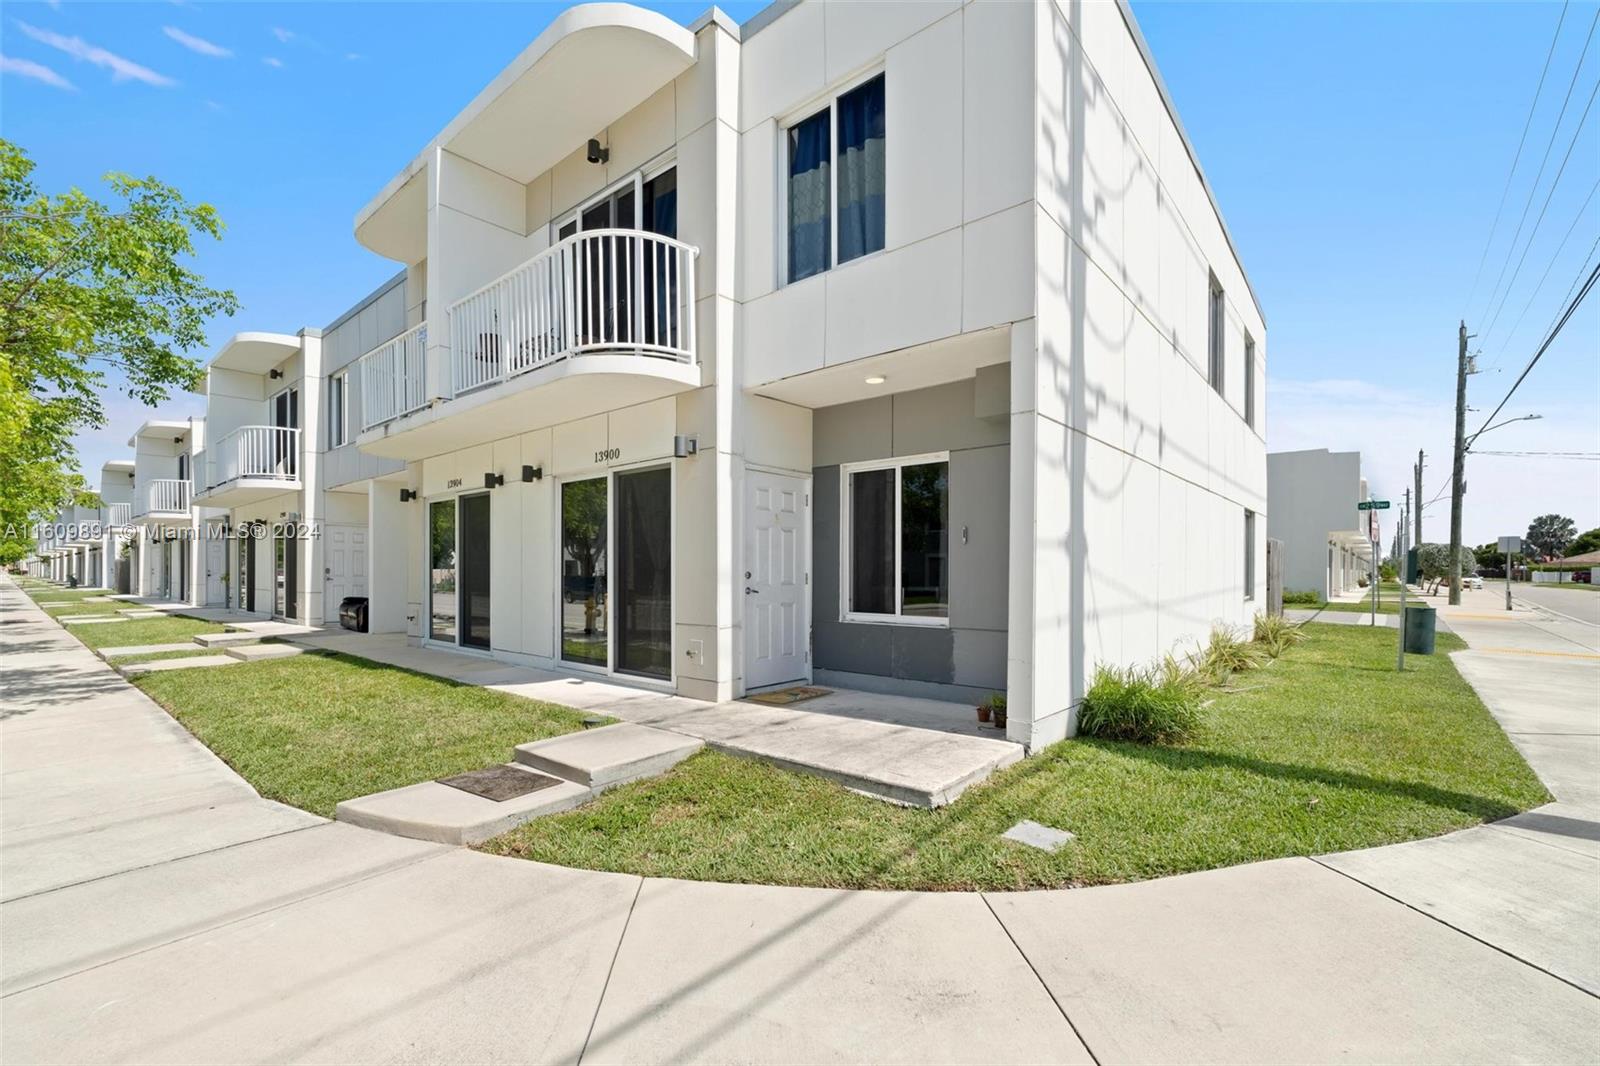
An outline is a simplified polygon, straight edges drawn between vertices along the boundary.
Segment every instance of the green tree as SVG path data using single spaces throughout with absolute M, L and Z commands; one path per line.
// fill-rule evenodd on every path
M 1568 556 L 1581 555 L 1600 550 L 1600 527 L 1585 532 L 1576 537 L 1566 548 L 1564 554 Z
M 117 371 L 129 395 L 152 407 L 166 400 L 171 390 L 195 388 L 202 373 L 199 361 L 185 354 L 206 344 L 205 321 L 237 311 L 233 292 L 211 288 L 188 266 L 198 234 L 219 240 L 223 227 L 214 207 L 187 202 L 176 189 L 154 178 L 112 173 L 105 176 L 112 202 L 102 202 L 76 188 L 55 196 L 41 193 L 31 178 L 35 164 L 19 146 L 0 138 L 0 564 L 18 561 L 33 547 L 30 526 L 72 500 L 84 487 L 76 473 L 75 434 L 105 424 L 103 403 L 108 371 Z
M 1572 519 L 1553 513 L 1537 517 L 1530 524 L 1524 538 L 1527 544 L 1536 549 L 1540 555 L 1547 557 L 1559 557 L 1576 537 L 1577 529 Z
M 1449 578 L 1450 568 L 1449 564 L 1450 554 L 1448 545 L 1439 543 L 1424 543 L 1418 547 L 1418 565 L 1423 578 L 1429 580 L 1440 580 Z M 1475 572 L 1477 564 L 1473 549 L 1465 545 L 1460 546 L 1461 573 L 1465 576 Z

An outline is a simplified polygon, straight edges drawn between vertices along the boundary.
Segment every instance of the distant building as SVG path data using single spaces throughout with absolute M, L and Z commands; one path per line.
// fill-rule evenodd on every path
M 1268 453 L 1268 536 L 1283 542 L 1283 586 L 1286 591 L 1314 590 L 1326 598 L 1358 587 L 1360 579 L 1369 575 L 1378 534 L 1375 512 L 1358 510 L 1358 503 L 1368 498 L 1367 480 L 1361 475 L 1361 457 L 1359 452 L 1331 452 L 1326 449 Z

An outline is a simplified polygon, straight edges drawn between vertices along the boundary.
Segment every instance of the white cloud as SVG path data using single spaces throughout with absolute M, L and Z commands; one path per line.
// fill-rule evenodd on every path
M 72 91 L 77 87 L 47 66 L 28 60 L 0 54 L 0 73 L 11 74 L 57 88 Z
M 271 30 L 272 35 L 281 43 L 287 43 L 294 39 L 295 34 L 291 31 L 281 27 L 273 27 Z
M 347 52 L 344 57 L 346 61 L 358 61 L 364 58 L 360 53 L 352 52 Z
M 173 26 L 164 26 L 163 31 L 168 37 L 187 49 L 199 54 L 216 58 L 231 58 L 233 54 L 231 50 L 199 37 L 187 33 Z
M 169 87 L 177 84 L 175 80 L 100 47 L 89 44 L 77 36 L 69 37 L 16 20 L 16 24 L 26 36 L 75 58 L 109 70 L 114 82 L 137 81 L 157 87 Z
M 263 57 L 262 62 L 266 65 L 273 68 L 283 68 L 283 62 L 278 58 L 268 56 L 270 57 Z

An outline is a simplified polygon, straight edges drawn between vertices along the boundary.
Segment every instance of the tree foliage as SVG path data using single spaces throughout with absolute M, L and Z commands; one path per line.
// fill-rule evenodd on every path
M 1440 543 L 1424 543 L 1418 547 L 1418 564 L 1422 577 L 1429 580 L 1447 579 L 1450 574 L 1450 558 L 1449 545 Z M 1468 576 L 1476 571 L 1476 559 L 1472 548 L 1462 544 L 1459 551 L 1461 573 Z
M 1600 550 L 1600 528 L 1595 528 L 1578 535 L 1566 548 L 1564 554 L 1568 556 L 1581 555 Z
M 219 240 L 223 227 L 214 207 L 186 202 L 178 190 L 154 178 L 107 173 L 110 203 L 75 188 L 55 196 L 41 193 L 32 179 L 34 163 L 19 146 L 0 138 L 0 563 L 17 561 L 33 547 L 28 527 L 70 502 L 85 488 L 75 471 L 74 435 L 105 424 L 103 401 L 110 373 L 128 395 L 151 407 L 167 400 L 171 389 L 191 390 L 201 381 L 201 363 L 185 353 L 206 345 L 205 323 L 214 316 L 234 314 L 238 304 L 232 292 L 209 287 L 187 264 L 194 254 L 197 235 Z

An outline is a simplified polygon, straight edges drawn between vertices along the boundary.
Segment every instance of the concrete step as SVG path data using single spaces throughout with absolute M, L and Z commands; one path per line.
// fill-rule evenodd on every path
M 621 723 L 519 745 L 515 750 L 515 762 L 585 786 L 597 792 L 626 782 L 660 774 L 703 747 L 704 742 L 696 738 L 644 725 Z
M 210 648 L 226 647 L 259 643 L 263 639 L 263 635 L 258 633 L 241 631 L 227 631 L 220 633 L 198 634 L 193 637 L 193 642 L 201 647 Z
M 148 673 L 195 668 L 207 668 L 237 665 L 238 660 L 222 655 L 201 655 L 129 664 L 117 667 L 118 672 L 128 679 Z
M 57 616 L 56 621 L 66 625 L 102 624 L 109 623 L 118 623 L 132 620 L 120 615 L 102 615 L 85 615 Z
M 164 612 L 147 608 L 125 608 L 119 609 L 116 613 L 121 616 L 132 619 L 145 618 L 157 618 L 166 616 Z
M 225 655 L 239 661 L 261 661 L 286 658 L 303 654 L 305 649 L 292 645 L 276 643 L 260 643 L 258 644 L 236 645 L 225 648 Z
M 128 656 L 163 653 L 195 649 L 196 645 L 190 640 L 189 642 L 123 646 L 95 649 L 96 654 L 106 660 Z
M 369 829 L 415 839 L 453 845 L 469 845 L 485 841 L 537 817 L 571 809 L 592 798 L 593 790 L 568 780 L 503 802 L 490 800 L 433 780 L 341 802 L 336 807 L 336 820 Z M 508 765 L 532 772 L 513 763 Z

